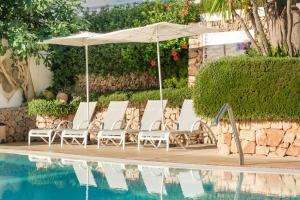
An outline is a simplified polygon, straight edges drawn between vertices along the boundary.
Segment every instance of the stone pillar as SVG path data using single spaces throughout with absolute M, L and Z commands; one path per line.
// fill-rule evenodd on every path
M 203 56 L 202 39 L 202 35 L 198 37 L 193 37 L 189 38 L 189 55 L 188 74 L 188 85 L 191 86 L 194 84 L 196 76 L 199 70 L 201 65 L 203 62 Z

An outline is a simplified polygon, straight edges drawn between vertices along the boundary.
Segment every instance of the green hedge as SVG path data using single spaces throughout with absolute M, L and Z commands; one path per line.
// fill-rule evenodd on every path
M 183 103 L 184 99 L 191 99 L 192 97 L 192 89 L 188 88 L 174 89 L 169 88 L 171 89 L 164 89 L 163 92 L 163 98 L 167 100 L 168 100 L 168 106 L 173 107 L 181 107 L 182 103 Z M 131 96 L 130 101 L 135 104 L 138 105 L 145 105 L 149 99 L 154 100 L 159 100 L 160 98 L 159 90 L 149 90 L 151 91 L 147 91 L 135 93 Z
M 39 99 L 31 101 L 28 105 L 28 112 L 30 115 L 53 116 L 65 116 L 69 114 L 75 113 L 80 102 L 86 100 L 82 97 L 77 97 L 68 104 L 60 103 L 59 101 L 53 100 Z M 129 100 L 132 106 L 144 106 L 149 99 L 154 100 L 159 100 L 160 98 L 159 94 L 159 90 L 150 90 L 152 91 L 132 92 L 133 91 L 125 92 L 116 92 L 102 95 L 98 97 L 98 107 L 104 108 L 107 107 L 110 101 L 120 101 Z M 184 99 L 188 99 L 192 98 L 192 89 L 188 88 L 183 88 L 179 89 L 164 89 L 163 91 L 164 99 L 168 99 L 168 106 L 173 107 L 180 107 L 182 104 Z M 91 101 L 95 101 L 97 95 L 91 95 Z
M 293 120 L 300 120 L 300 59 L 294 58 L 284 58 L 252 57 L 242 56 L 240 57 L 230 57 L 206 64 L 197 76 L 193 98 L 195 103 L 195 110 L 199 115 L 210 118 L 215 117 L 221 107 L 225 103 L 229 103 L 232 107 L 236 118 L 240 120 L 252 119 Z
M 74 112 L 74 108 L 73 104 L 65 104 L 60 102 L 56 100 L 48 100 L 38 99 L 30 102 L 29 101 L 28 107 L 28 111 L 29 115 L 33 115 L 50 116 L 65 116 Z

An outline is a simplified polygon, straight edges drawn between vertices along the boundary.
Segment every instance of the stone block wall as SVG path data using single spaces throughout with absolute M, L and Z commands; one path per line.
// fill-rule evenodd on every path
M 111 91 L 122 90 L 125 88 L 128 90 L 138 90 L 136 89 L 142 90 L 147 89 L 158 88 L 158 79 L 152 75 L 148 73 L 143 73 L 139 74 L 133 73 L 128 73 L 130 74 L 126 74 L 118 76 L 103 76 L 92 74 L 90 76 L 90 92 L 104 92 Z M 86 82 L 85 75 L 79 75 L 77 81 L 75 85 L 75 93 L 85 93 Z
M 7 142 L 18 142 L 23 141 L 27 138 L 28 132 L 31 129 L 35 127 L 35 117 L 32 117 L 28 116 L 27 112 L 26 107 L 22 107 L 18 108 L 14 108 L 0 109 L 0 122 L 6 124 L 7 128 L 7 132 L 6 139 Z
M 239 131 L 239 136 L 244 154 L 265 156 L 272 157 L 278 157 L 291 156 L 300 157 L 300 122 L 290 122 L 278 121 L 274 122 L 262 121 L 249 121 L 245 122 L 240 122 L 236 125 Z M 233 136 L 231 126 L 227 123 L 221 123 L 218 127 L 214 128 L 214 131 L 219 133 L 218 136 L 218 148 L 221 154 L 225 155 L 234 154 L 238 152 Z
M 238 122 L 237 127 L 239 132 L 239 136 L 244 154 L 274 157 L 280 157 L 289 156 L 300 157 L 300 122 L 266 121 L 249 121 L 245 122 Z M 28 131 L 33 128 L 52 128 L 57 127 L 61 120 L 72 120 L 74 116 L 72 115 L 65 117 L 52 117 L 54 116 L 43 117 L 39 116 L 33 117 L 28 116 L 27 112 L 25 107 L 18 108 L 0 109 L 0 122 L 1 122 L 7 125 L 7 133 L 6 142 L 18 142 L 27 140 Z M 211 127 L 211 130 L 218 141 L 217 146 L 220 153 L 224 155 L 235 154 L 238 152 L 234 141 L 232 128 L 229 123 L 222 122 L 216 127 Z M 127 122 L 131 121 L 131 129 L 138 129 L 140 121 L 144 112 L 144 108 L 131 107 L 127 109 L 124 126 Z M 176 122 L 179 120 L 180 108 L 166 108 L 164 115 L 166 121 L 170 121 L 168 128 L 172 129 L 176 128 Z M 99 128 L 100 124 L 106 112 L 105 108 L 96 111 L 92 122 L 95 128 Z M 192 138 L 192 142 L 196 142 L 201 141 L 206 143 L 209 142 L 207 134 L 203 139 L 199 133 L 195 132 Z M 127 140 L 132 141 L 134 136 L 129 135 Z M 209 126 L 210 126 L 210 121 L 203 121 Z M 178 135 L 179 139 L 184 140 L 184 137 Z

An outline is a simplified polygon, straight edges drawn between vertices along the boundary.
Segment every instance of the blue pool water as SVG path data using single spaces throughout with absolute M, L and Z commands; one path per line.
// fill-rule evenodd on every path
M 202 170 L 174 169 L 166 167 L 139 165 L 125 165 L 120 163 L 98 162 L 88 162 L 80 160 L 73 160 L 61 158 L 52 158 L 44 156 L 26 156 L 6 154 L 0 154 L 0 200 L 7 200 L 91 200 L 128 199 L 132 200 L 155 199 L 231 199 L 300 199 L 300 174 L 272 174 L 229 172 L 217 170 Z

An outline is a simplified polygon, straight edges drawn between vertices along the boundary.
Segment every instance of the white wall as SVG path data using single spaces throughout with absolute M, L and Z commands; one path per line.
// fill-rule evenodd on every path
M 39 64 L 34 61 L 36 60 L 32 58 L 30 59 L 29 60 L 29 65 L 33 83 L 35 92 L 36 92 L 36 95 L 38 95 L 47 88 L 51 85 L 53 77 L 53 73 L 46 67 L 42 60 L 41 59 Z
M 216 59 L 226 56 L 230 56 L 243 54 L 245 51 L 245 45 L 250 42 L 250 41 L 245 32 L 243 31 L 233 31 L 231 32 L 224 32 L 208 33 L 203 35 L 203 54 L 204 62 L 205 62 Z M 252 33 L 253 35 L 253 31 L 251 31 Z
M 96 10 L 102 7 L 107 6 L 113 6 L 122 4 L 135 3 L 142 2 L 145 0 L 82 0 L 82 6 L 91 10 Z
M 201 17 L 203 21 L 220 21 L 224 20 L 224 16 L 220 13 L 208 14 L 210 13 L 204 13 Z M 265 16 L 264 9 L 263 7 L 259 7 L 258 12 L 260 17 L 264 17 Z M 243 12 L 239 9 L 236 10 L 236 11 L 239 15 L 243 16 Z M 229 17 L 227 13 L 226 19 L 230 19 L 231 17 L 230 15 Z
M 40 61 L 40 65 L 39 63 L 38 65 L 32 57 L 30 60 L 29 58 L 29 65 L 33 83 L 35 91 L 36 91 L 36 95 L 38 95 L 48 87 L 51 85 L 52 81 L 53 74 L 52 73 L 43 63 L 43 61 Z M 16 91 L 15 93 L 9 100 L 4 97 L 2 88 L 0 85 L 0 108 L 18 107 L 22 105 L 23 99 L 23 92 L 21 88 Z
M 22 89 L 18 89 L 15 93 L 9 100 L 4 97 L 2 87 L 0 87 L 0 109 L 3 108 L 15 107 L 19 107 L 22 104 L 23 100 L 23 94 Z

